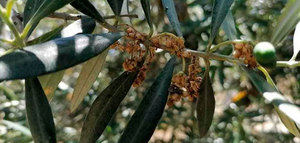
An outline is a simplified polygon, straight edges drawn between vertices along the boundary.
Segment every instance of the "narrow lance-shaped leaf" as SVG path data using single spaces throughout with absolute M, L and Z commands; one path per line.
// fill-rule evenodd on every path
M 53 30 L 46 33 L 39 37 L 27 42 L 26 45 L 28 46 L 37 44 L 45 42 L 53 39 L 59 36 L 64 26 L 62 25 L 54 29 Z
M 53 34 L 47 38 L 44 35 L 40 37 L 44 37 L 41 42 L 45 42 L 51 39 L 63 37 L 63 38 L 73 36 L 77 34 L 88 34 L 92 33 L 95 28 L 96 24 L 94 20 L 91 18 L 84 16 L 79 20 L 77 20 L 63 29 L 57 33 Z M 45 76 L 40 76 L 39 79 L 47 97 L 49 101 L 51 100 L 53 96 L 56 89 L 57 89 L 58 85 L 61 81 L 65 72 L 64 73 L 64 70 L 50 74 L 44 75 Z M 48 33 L 44 34 L 47 35 L 47 34 Z M 41 38 L 36 38 L 39 39 Z
M 205 74 L 202 82 L 200 87 L 199 94 L 197 100 L 196 113 L 197 111 L 197 119 L 198 125 L 200 138 L 206 135 L 212 123 L 215 107 L 215 100 L 214 93 L 209 75 L 209 72 L 205 72 L 207 73 Z
M 55 143 L 56 141 L 55 125 L 54 124 L 51 108 L 45 94 L 44 93 L 40 83 L 38 79 L 36 78 L 30 78 L 25 80 L 25 91 L 26 111 L 27 117 L 31 133 L 33 137 L 34 142 L 37 143 Z
M 231 11 L 229 9 L 229 11 L 226 16 L 226 17 L 221 26 L 221 27 L 225 32 L 226 36 L 230 39 L 228 40 L 236 40 L 237 38 L 237 32 L 236 30 L 234 18 Z
M 271 43 L 276 46 L 276 45 L 284 39 L 294 28 L 300 19 L 300 1 L 298 0 L 289 0 L 286 5 L 283 12 L 279 18 L 275 27 L 272 33 L 271 39 Z
M 76 0 L 71 3 L 71 4 L 74 8 L 83 13 L 95 19 L 101 23 L 106 23 L 105 20 L 98 11 L 89 0 Z
M 246 73 L 249 78 L 257 89 L 263 96 L 266 100 L 268 102 L 273 104 L 281 120 L 289 130 L 293 134 L 298 137 L 300 136 L 300 132 L 296 124 L 300 124 L 300 108 L 286 100 L 283 96 L 262 77 L 259 75 L 254 71 L 244 66 L 241 66 L 242 68 Z
M 122 8 L 124 0 L 107 0 L 107 1 L 112 9 L 115 15 L 120 15 Z
M 74 0 L 27 0 L 25 5 L 24 16 L 24 27 L 25 27 L 24 31 L 28 32 L 26 36 L 28 37 L 35 28 L 41 19 L 49 15 L 59 9 L 63 7 L 73 1 Z
M 223 22 L 227 14 L 230 9 L 231 6 L 234 1 L 235 0 L 215 0 L 213 8 L 212 18 L 211 27 L 211 33 L 209 41 L 209 45 L 212 44 L 213 41 L 218 33 L 219 29 L 219 28 Z
M 183 35 L 181 31 L 180 25 L 177 14 L 173 0 L 162 0 L 162 3 L 164 7 L 164 9 L 171 24 L 177 35 L 177 36 L 182 37 L 183 37 Z
M 173 56 L 166 65 L 163 70 L 156 79 L 148 91 L 134 114 L 127 125 L 125 130 L 120 138 L 119 143 L 147 143 L 150 139 L 162 115 L 167 101 L 168 95 L 168 89 L 170 85 L 174 68 L 175 63 L 175 59 Z
M 294 52 L 292 57 L 291 60 L 295 60 L 300 50 L 300 39 L 299 41 L 300 37 L 300 21 L 299 21 L 295 29 L 295 31 L 293 39 L 293 48 Z
M 82 34 L 66 38 L 61 38 L 49 41 L 45 43 L 26 47 L 22 50 L 17 50 L 9 54 L 0 57 L 0 81 L 7 80 L 16 79 L 20 79 L 38 76 L 66 69 L 73 66 L 83 62 L 102 53 L 104 51 L 112 44 L 116 41 L 122 37 L 123 33 L 106 33 L 102 34 L 97 34 L 93 35 L 89 34 Z
M 104 65 L 107 54 L 109 49 L 108 49 L 99 55 L 91 59 L 83 64 L 82 69 L 78 78 L 76 82 L 73 95 L 71 101 L 71 112 L 73 112 L 80 104 L 84 98 L 85 97 L 100 73 L 103 65 Z
M 118 107 L 127 94 L 137 75 L 137 72 L 125 72 L 122 74 L 116 79 L 99 95 L 98 96 L 93 103 L 89 112 L 84 122 L 84 123 L 81 134 L 80 143 L 95 143 L 96 141 L 101 135 L 105 129 L 111 119 L 115 113 L 117 111 Z
M 141 3 L 143 10 L 144 11 L 147 22 L 151 30 L 152 33 L 153 30 L 153 26 L 151 16 L 150 4 L 150 0 L 141 0 Z

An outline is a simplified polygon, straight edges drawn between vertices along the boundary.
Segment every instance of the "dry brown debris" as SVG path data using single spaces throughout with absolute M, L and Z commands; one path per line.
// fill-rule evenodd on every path
M 257 67 L 257 63 L 254 57 L 253 52 L 253 46 L 251 44 L 247 43 L 238 43 L 234 44 L 234 57 L 238 59 L 242 59 L 246 65 L 247 65 L 252 68 L 253 68 Z

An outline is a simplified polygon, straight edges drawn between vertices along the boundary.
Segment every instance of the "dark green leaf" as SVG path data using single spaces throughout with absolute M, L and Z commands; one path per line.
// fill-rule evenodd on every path
M 182 34 L 180 25 L 177 14 L 174 4 L 173 0 L 162 0 L 162 3 L 164 7 L 164 9 L 171 24 L 173 28 L 177 34 L 177 36 L 181 37 L 183 36 Z
M 146 19 L 151 30 L 152 31 L 153 30 L 153 26 L 151 18 L 150 2 L 150 1 L 151 0 L 141 0 L 142 7 L 145 14 Z
M 202 137 L 206 135 L 212 123 L 215 107 L 215 100 L 214 93 L 209 75 L 208 71 L 204 76 L 204 77 L 201 84 L 198 97 L 197 100 L 197 108 L 196 106 L 197 117 L 199 132 L 200 137 Z
M 28 31 L 28 35 L 24 35 L 28 37 L 35 28 L 39 22 L 40 20 L 54 12 L 59 9 L 63 7 L 73 1 L 74 0 L 27 0 L 25 5 L 24 14 L 24 24 L 25 28 L 24 31 Z M 28 28 L 30 29 L 27 29 Z
M 272 44 L 276 46 L 279 42 L 280 42 L 294 29 L 295 25 L 299 22 L 300 18 L 300 1 L 298 0 L 289 0 L 286 5 L 282 14 L 279 18 L 277 22 L 277 24 L 273 30 L 274 30 L 272 33 L 271 40 Z
M 76 0 L 71 3 L 71 4 L 74 8 L 83 13 L 95 19 L 101 23 L 106 23 L 105 20 L 93 5 L 89 0 Z
M 16 79 L 20 79 L 38 76 L 45 74 L 54 72 L 68 68 L 83 62 L 102 53 L 104 51 L 112 44 L 116 41 L 122 37 L 123 33 L 107 33 L 103 34 L 97 34 L 93 35 L 89 34 L 82 34 L 71 37 L 55 39 L 45 43 L 26 47 L 22 50 L 17 50 L 9 54 L 0 57 L 0 81 L 7 80 Z
M 241 66 L 258 91 L 262 94 L 266 101 L 273 104 L 281 120 L 289 130 L 292 133 L 296 136 L 300 137 L 300 132 L 296 124 L 300 124 L 300 108 L 295 105 L 291 103 L 287 100 L 273 87 L 262 77 L 255 72 L 255 71 L 244 66 Z
M 170 85 L 174 68 L 175 62 L 175 58 L 172 58 L 166 65 L 163 70 L 160 74 L 156 79 L 146 94 L 146 95 L 142 101 L 134 114 L 128 124 L 126 128 L 119 141 L 119 143 L 147 143 L 150 139 L 162 115 L 167 101 L 168 95 L 168 89 Z
M 120 15 L 122 8 L 124 0 L 107 0 L 107 1 L 112 9 L 115 15 Z
M 53 39 L 59 36 L 61 32 L 62 28 L 63 30 L 63 26 L 64 25 L 60 26 L 51 31 L 48 32 L 37 38 L 30 41 L 28 41 L 26 45 L 28 46 L 33 45 L 40 43 L 42 43 Z
M 39 81 L 37 78 L 30 78 L 25 80 L 25 91 L 26 111 L 27 117 L 31 133 L 33 137 L 34 142 L 37 143 L 55 143 L 56 141 L 55 125 L 54 124 L 51 108 L 45 94 Z
M 82 143 L 95 143 L 98 138 L 99 138 L 111 119 L 116 111 L 118 107 L 127 94 L 129 90 L 137 75 L 137 72 L 125 72 L 121 75 L 110 84 L 96 99 L 93 103 L 89 112 L 85 120 L 82 130 L 80 141 Z
M 211 33 L 209 41 L 209 44 L 212 44 L 213 41 L 217 34 L 218 34 L 219 28 L 223 22 L 232 4 L 234 0 L 215 0 L 213 10 L 212 16 L 211 29 Z
M 230 40 L 236 40 L 237 38 L 237 32 L 235 26 L 234 18 L 231 11 L 230 10 L 227 14 L 225 19 L 221 26 L 223 30 L 224 30 L 226 35 L 229 39 Z

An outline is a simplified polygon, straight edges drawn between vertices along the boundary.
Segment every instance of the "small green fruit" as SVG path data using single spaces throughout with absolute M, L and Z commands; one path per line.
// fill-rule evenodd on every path
M 271 43 L 267 42 L 261 42 L 259 43 L 255 46 L 255 47 L 253 51 L 257 62 L 263 66 L 268 67 L 273 67 L 276 63 L 276 51 L 274 47 Z

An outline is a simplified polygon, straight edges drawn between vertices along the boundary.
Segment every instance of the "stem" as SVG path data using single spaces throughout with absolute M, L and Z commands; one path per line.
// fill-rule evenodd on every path
M 208 54 L 205 52 L 191 50 L 187 49 L 186 52 L 188 52 L 195 56 L 197 56 L 201 57 L 205 59 L 210 59 L 223 61 L 236 62 L 241 63 L 243 62 L 238 59 L 232 58 L 234 57 L 226 56 L 214 53 L 208 53 Z
M 274 82 L 269 74 L 265 68 L 259 65 L 258 68 L 259 70 L 263 72 L 263 73 L 266 77 L 268 83 L 278 90 Z
M 219 44 L 211 48 L 210 51 L 213 52 L 220 48 L 231 44 L 243 43 L 247 43 L 250 41 L 240 40 L 236 40 L 232 41 L 226 41 Z
M 21 37 L 20 34 L 15 26 L 12 21 L 11 18 L 6 15 L 6 13 L 7 13 L 5 9 L 0 5 L 0 16 L 3 22 L 7 24 L 11 31 L 14 35 L 15 39 L 14 41 L 16 42 L 19 47 L 24 47 L 25 45 L 25 43 Z
M 185 72 L 186 66 L 186 62 L 184 56 L 182 59 L 182 71 Z
M 5 44 L 13 45 L 13 41 L 8 40 L 0 38 L 0 42 L 7 43 Z
M 51 14 L 47 17 L 52 18 L 54 18 L 66 20 L 77 20 L 81 19 L 82 15 L 77 14 L 73 14 L 61 13 L 55 12 Z M 122 15 L 117 16 L 119 17 L 125 17 L 134 18 L 138 18 L 138 15 L 134 14 L 126 14 Z M 103 16 L 104 19 L 112 19 L 117 17 L 115 15 L 110 15 L 108 16 Z
M 16 0 L 8 0 L 7 4 L 6 2 L 7 17 L 10 17 L 11 15 L 12 8 Z
M 297 61 L 292 60 L 288 61 L 277 61 L 276 67 L 287 67 L 292 68 L 300 66 L 300 61 Z

